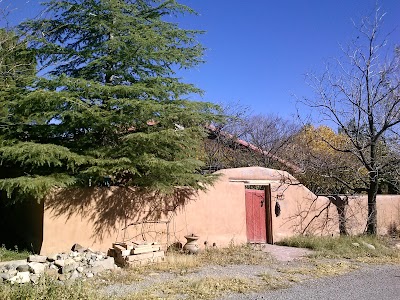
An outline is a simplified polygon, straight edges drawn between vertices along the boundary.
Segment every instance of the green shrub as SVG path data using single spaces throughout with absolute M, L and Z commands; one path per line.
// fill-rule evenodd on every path
M 19 250 L 17 246 L 15 246 L 13 250 L 7 249 L 3 244 L 0 248 L 0 261 L 5 261 L 18 260 L 25 259 L 31 254 L 30 252 L 25 250 L 21 251 Z

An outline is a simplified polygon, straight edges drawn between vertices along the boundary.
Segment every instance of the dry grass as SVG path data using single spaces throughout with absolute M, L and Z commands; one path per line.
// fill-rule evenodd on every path
M 27 284 L 19 284 L 13 285 L 5 283 L 0 285 L 0 299 L 5 300 L 23 300 L 27 299 L 34 300 L 56 300 L 99 300 L 104 299 L 91 287 L 86 283 L 81 281 L 77 281 L 71 284 L 63 284 L 51 278 L 43 276 L 37 285 Z
M 356 261 L 359 262 L 370 264 L 400 264 L 400 253 L 396 254 L 398 255 L 382 256 L 370 256 L 360 257 L 356 258 Z
M 189 255 L 174 251 L 168 252 L 163 263 L 148 266 L 140 267 L 136 268 L 137 271 L 146 273 L 153 272 L 171 272 L 180 274 L 184 274 L 195 270 L 199 268 L 203 265 L 201 261 L 197 255 Z
M 297 267 L 276 269 L 269 255 L 259 251 L 254 251 L 250 246 L 233 246 L 223 249 L 212 249 L 202 252 L 197 255 L 188 255 L 177 252 L 169 252 L 164 263 L 110 272 L 97 275 L 94 279 L 86 282 L 78 281 L 67 285 L 63 285 L 53 279 L 44 277 L 37 286 L 29 284 L 18 286 L 14 286 L 7 284 L 0 286 L 0 299 L 38 299 L 93 300 L 114 299 L 127 300 L 184 299 L 217 299 L 228 293 L 245 293 L 285 288 L 296 282 L 311 278 L 341 275 L 353 270 L 357 267 L 349 261 L 333 262 L 325 257 L 336 257 L 347 256 L 349 251 L 354 251 L 354 246 L 349 247 L 347 241 L 342 245 L 337 245 L 344 240 L 324 241 L 316 239 L 311 241 L 308 237 L 309 247 L 320 252 L 312 264 L 309 259 Z M 122 284 L 134 284 L 144 279 L 152 273 L 161 272 L 170 272 L 183 275 L 189 272 L 195 271 L 202 267 L 212 265 L 217 266 L 236 265 L 240 264 L 253 265 L 271 265 L 272 274 L 268 273 L 259 274 L 259 278 L 211 277 L 192 279 L 183 278 L 159 283 L 152 286 L 144 287 L 141 291 L 120 297 L 106 297 L 98 293 L 101 285 Z M 376 262 L 392 262 L 396 255 L 388 247 L 375 241 L 368 240 L 367 242 L 377 247 L 377 252 L 383 248 L 385 252 L 380 257 L 378 252 L 374 255 L 361 255 L 365 249 L 355 250 L 357 259 L 370 259 Z M 276 270 L 278 275 L 273 275 Z M 347 249 L 346 251 L 337 249 Z
M 167 253 L 164 263 L 130 268 L 129 271 L 138 275 L 143 274 L 147 274 L 153 272 L 171 272 L 183 275 L 184 274 L 192 272 L 202 267 L 212 265 L 222 266 L 243 264 L 246 265 L 253 265 L 270 264 L 272 261 L 271 257 L 267 254 L 259 251 L 254 251 L 249 245 L 243 245 L 239 246 L 231 246 L 227 248 L 217 249 L 211 249 L 203 251 L 196 255 L 190 255 L 180 252 L 172 251 Z
M 259 285 L 249 280 L 240 278 L 223 277 L 219 278 L 207 277 L 206 278 L 196 279 L 185 279 L 174 281 L 168 283 L 156 285 L 143 291 L 118 299 L 129 300 L 133 299 L 138 300 L 169 299 L 217 299 L 228 293 L 245 293 L 259 290 Z
M 289 286 L 288 282 L 286 282 L 286 278 L 282 277 L 278 277 L 270 274 L 268 273 L 264 273 L 259 275 L 263 282 L 264 289 L 273 290 L 279 289 L 286 288 Z
M 389 241 L 383 238 L 368 236 L 327 237 L 306 236 L 297 236 L 278 242 L 282 245 L 294 247 L 308 248 L 317 252 L 311 257 L 316 258 L 339 258 L 354 259 L 358 261 L 371 262 L 382 262 L 386 263 L 391 262 L 395 263 L 400 261 L 400 251 L 389 247 Z M 376 249 L 370 249 L 363 244 L 363 242 L 373 245 Z
M 199 258 L 203 265 L 218 265 L 222 266 L 231 265 L 237 265 L 241 264 L 246 265 L 263 265 L 272 263 L 272 258 L 266 253 L 258 251 L 253 250 L 250 245 L 243 245 L 237 246 L 231 245 L 230 247 L 219 249 L 212 249 L 204 251 L 199 254 Z
M 118 284 L 130 284 L 141 281 L 145 278 L 139 273 L 134 271 L 135 270 L 125 269 L 120 269 L 118 270 L 114 270 L 97 274 L 93 279 L 93 283 L 97 286 L 105 285 Z
M 117 284 L 131 284 L 142 280 L 151 273 L 166 272 L 182 275 L 197 271 L 202 267 L 212 265 L 223 266 L 239 264 L 252 265 L 269 264 L 272 260 L 267 254 L 259 251 L 254 251 L 250 246 L 245 245 L 241 246 L 231 246 L 227 248 L 219 249 L 212 249 L 200 252 L 198 255 L 190 255 L 175 251 L 168 252 L 163 263 L 149 265 L 129 268 L 97 275 L 92 281 L 98 287 L 106 285 Z
M 338 262 L 334 263 L 317 263 L 312 266 L 305 266 L 294 268 L 277 269 L 278 272 L 290 275 L 301 275 L 314 278 L 318 278 L 322 277 L 342 275 L 359 268 L 353 264 L 344 262 Z

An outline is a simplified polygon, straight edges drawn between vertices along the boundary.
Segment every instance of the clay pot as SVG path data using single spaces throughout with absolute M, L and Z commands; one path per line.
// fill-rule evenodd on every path
M 193 254 L 197 254 L 199 250 L 199 244 L 198 246 L 197 241 L 199 238 L 200 237 L 193 234 L 186 236 L 184 237 L 187 239 L 187 243 L 183 246 L 183 250 L 188 253 Z

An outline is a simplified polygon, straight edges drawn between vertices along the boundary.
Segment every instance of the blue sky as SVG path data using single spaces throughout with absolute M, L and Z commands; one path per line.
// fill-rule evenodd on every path
M 194 69 L 182 72 L 185 81 L 193 83 L 205 91 L 204 97 L 195 99 L 219 103 L 240 102 L 243 106 L 248 106 L 253 113 L 274 114 L 289 118 L 296 113 L 294 94 L 300 97 L 309 96 L 313 93 L 304 82 L 304 73 L 311 71 L 317 71 L 324 67 L 324 61 L 341 55 L 339 44 L 346 44 L 355 33 L 351 19 L 358 23 L 362 17 L 373 12 L 376 0 L 287 0 L 274 1 L 260 0 L 216 0 L 181 0 L 181 2 L 195 9 L 200 15 L 187 17 L 181 21 L 182 27 L 205 30 L 206 34 L 198 38 L 207 49 L 205 57 L 206 63 Z M 391 38 L 394 43 L 400 44 L 400 0 L 382 0 L 377 3 L 386 14 L 383 31 L 395 30 Z M 39 11 L 38 0 L 4 0 L 0 2 L 0 8 L 8 4 L 15 9 L 10 16 L 12 21 L 20 20 L 27 16 L 32 16 Z

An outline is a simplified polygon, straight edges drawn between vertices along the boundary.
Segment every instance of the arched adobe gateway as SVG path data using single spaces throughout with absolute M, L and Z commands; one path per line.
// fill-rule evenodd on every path
M 43 221 L 43 237 L 40 252 L 46 254 L 68 250 L 75 243 L 98 250 L 106 251 L 114 242 L 143 239 L 162 242 L 166 246 L 176 243 L 185 243 L 184 235 L 193 234 L 200 236 L 199 244 L 202 249 L 206 247 L 224 247 L 233 243 L 238 244 L 250 242 L 275 242 L 285 237 L 301 233 L 324 234 L 338 234 L 338 215 L 336 209 L 326 197 L 317 197 L 287 172 L 258 167 L 219 170 L 220 176 L 216 183 L 206 191 L 195 193 L 180 188 L 174 197 L 161 197 L 156 194 L 144 194 L 131 187 L 101 187 L 71 190 L 60 190 L 47 197 L 44 204 Z M 350 211 L 348 223 L 351 228 L 350 233 L 361 233 L 365 225 L 364 207 L 365 197 L 360 200 L 352 200 L 349 206 Z M 400 198 L 383 202 L 378 199 L 378 210 L 396 203 L 400 217 Z M 391 210 L 378 211 L 378 228 L 380 223 L 379 218 L 388 221 L 387 212 L 391 212 L 390 220 L 396 217 Z M 265 231 L 256 226 L 265 222 Z M 249 191 L 251 186 L 258 186 L 258 191 Z M 246 200 L 246 186 L 247 194 L 256 195 Z M 264 216 L 257 214 L 262 211 L 266 212 Z
M 284 211 L 284 216 L 281 217 L 282 209 L 281 205 L 287 209 L 291 206 L 282 204 L 286 194 L 294 187 L 300 187 L 299 183 L 295 178 L 285 171 L 259 167 L 248 167 L 244 168 L 227 169 L 221 171 L 228 179 L 229 183 L 239 183 L 245 186 L 246 231 L 247 235 L 247 242 L 252 243 L 266 243 L 273 244 L 275 235 L 277 240 L 283 236 L 292 235 L 290 226 L 286 229 L 290 232 L 286 232 L 284 228 L 284 222 L 280 222 L 279 217 L 283 218 L 287 211 Z M 309 196 L 310 192 L 303 187 L 300 191 Z

